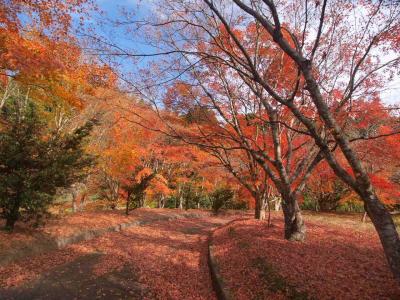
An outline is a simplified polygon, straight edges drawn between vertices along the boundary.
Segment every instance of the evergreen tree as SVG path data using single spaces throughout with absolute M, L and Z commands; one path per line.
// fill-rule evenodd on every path
M 73 183 L 82 180 L 87 174 L 86 168 L 94 163 L 94 158 L 86 153 L 83 148 L 85 138 L 90 134 L 95 122 L 91 120 L 71 133 L 65 134 L 49 130 L 48 125 L 40 115 L 40 110 L 32 101 L 25 97 L 10 97 L 2 110 L 0 118 L 0 205 L 1 217 L 6 218 L 6 229 L 12 231 L 15 223 L 23 214 L 30 218 L 34 217 L 38 220 L 44 214 L 54 198 L 57 188 L 68 187 Z
M 229 206 L 229 202 L 230 203 L 233 201 L 234 193 L 230 188 L 225 187 L 221 187 L 217 189 L 211 194 L 212 208 L 212 209 L 216 215 L 217 215 L 221 208 Z

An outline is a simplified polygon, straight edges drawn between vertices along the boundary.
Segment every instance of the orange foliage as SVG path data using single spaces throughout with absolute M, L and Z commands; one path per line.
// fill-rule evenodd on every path
M 116 79 L 108 66 L 98 63 L 94 60 L 90 61 L 85 61 L 76 40 L 68 35 L 68 29 L 71 24 L 72 14 L 84 16 L 87 11 L 93 8 L 91 1 L 83 0 L 74 0 L 62 1 L 58 0 L 44 1 L 28 1 L 12 0 L 0 6 L 0 49 L 0 65 L 1 71 L 0 78 L 3 84 L 7 84 L 10 77 L 30 90 L 30 95 L 47 102 L 60 101 L 79 107 L 82 103 L 82 94 L 87 93 L 92 93 L 97 86 L 115 86 Z

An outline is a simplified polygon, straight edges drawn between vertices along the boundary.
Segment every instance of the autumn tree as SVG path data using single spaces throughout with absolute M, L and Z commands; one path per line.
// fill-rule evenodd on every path
M 97 94 L 90 105 L 86 106 L 83 113 L 86 117 L 97 116 L 102 123 L 94 129 L 89 149 L 98 156 L 98 164 L 91 179 L 93 185 L 99 187 L 99 197 L 107 200 L 111 207 L 116 207 L 119 199 L 123 199 L 127 213 L 130 209 L 148 205 L 165 206 L 169 197 L 176 196 L 177 206 L 182 208 L 187 207 L 187 191 L 190 186 L 194 194 L 200 194 L 209 190 L 210 184 L 210 176 L 206 168 L 212 160 L 210 156 L 193 146 L 189 146 L 163 133 L 164 126 L 151 108 L 134 97 L 110 90 L 104 89 L 101 93 Z M 186 117 L 178 118 L 172 117 L 173 122 L 184 124 Z M 148 122 L 141 124 L 137 122 L 137 114 Z M 157 131 L 145 127 L 147 123 L 157 128 Z M 221 174 L 213 172 L 215 176 Z
M 387 259 L 396 277 L 400 278 L 400 240 L 392 219 L 375 192 L 370 178 L 360 158 L 351 145 L 350 140 L 343 128 L 346 117 L 341 114 L 351 107 L 351 102 L 356 101 L 359 94 L 365 96 L 378 85 L 384 84 L 386 77 L 377 71 L 386 68 L 389 73 L 399 61 L 398 57 L 384 61 L 377 57 L 372 50 L 388 51 L 398 49 L 398 41 L 390 34 L 399 30 L 399 5 L 384 1 L 350 4 L 324 1 L 322 5 L 309 6 L 297 5 L 291 2 L 277 5 L 271 1 L 260 3 L 247 3 L 237 0 L 233 1 L 240 12 L 239 18 L 228 19 L 227 10 L 223 8 L 222 2 L 217 4 L 208 0 L 203 1 L 215 20 L 224 26 L 238 50 L 234 55 L 245 66 L 239 69 L 245 76 L 258 85 L 275 100 L 289 108 L 296 117 L 307 129 L 335 174 L 353 189 L 365 203 L 365 207 L 380 237 Z M 284 95 L 262 76 L 250 56 L 248 50 L 234 31 L 235 23 L 243 20 L 258 22 L 273 39 L 275 45 L 297 65 L 290 74 L 297 74 L 298 79 L 293 86 L 293 93 Z M 323 125 L 324 131 L 320 131 L 320 127 L 317 122 L 309 118 L 301 109 L 302 100 L 295 96 L 300 87 L 308 100 L 315 108 L 315 112 Z M 359 20 L 363 25 L 351 26 L 352 18 L 348 12 L 361 9 L 367 10 L 366 18 Z M 340 164 L 331 148 L 336 146 L 345 158 L 345 165 Z M 295 17 L 299 12 L 305 17 L 296 24 Z M 340 38 L 342 42 L 336 44 L 328 43 L 336 38 Z M 317 29 L 314 34 L 311 33 L 313 26 Z M 303 28 L 295 25 L 303 23 Z M 303 77 L 305 84 L 300 84 Z
M 203 0 L 186 2 L 170 0 L 158 4 L 159 14 L 139 24 L 149 25 L 145 33 L 156 31 L 158 52 L 146 57 L 170 57 L 161 61 L 162 67 L 153 70 L 153 77 L 173 78 L 183 73 L 202 71 L 203 62 L 220 62 L 247 85 L 255 88 L 252 92 L 259 98 L 265 109 L 274 108 L 276 103 L 287 108 L 306 130 L 306 134 L 315 142 L 320 154 L 337 176 L 359 195 L 379 235 L 390 266 L 396 277 L 400 278 L 400 240 L 390 215 L 376 194 L 372 181 L 344 128 L 351 112 L 353 103 L 361 99 L 367 100 L 385 86 L 399 62 L 398 51 L 399 13 L 400 7 L 396 2 L 388 1 L 364 2 L 326 1 L 308 2 L 288 1 L 276 3 L 272 1 L 213 1 Z M 287 87 L 282 90 L 276 83 L 274 74 L 265 74 L 265 67 L 275 60 L 262 62 L 255 59 L 257 52 L 254 44 L 249 44 L 237 28 L 245 28 L 254 23 L 263 34 L 269 37 L 268 47 L 287 57 L 289 67 L 283 77 L 289 79 Z M 228 35 L 225 44 L 218 41 L 221 29 Z M 125 53 L 124 55 L 140 56 L 140 53 Z M 206 47 L 197 49 L 196 43 Z M 343 156 L 343 161 L 338 160 L 336 156 Z M 125 22 L 130 25 L 136 22 Z M 216 53 L 215 48 L 221 49 Z
M 60 1 L 56 0 L 46 1 L 27 1 L 11 0 L 0 3 L 0 44 L 2 50 L 0 54 L 0 92 L 5 95 L 16 87 L 15 81 L 22 90 L 29 89 L 31 96 L 38 100 L 49 103 L 64 103 L 78 107 L 83 105 L 82 95 L 93 93 L 96 87 L 115 84 L 115 80 L 109 67 L 101 62 L 95 57 L 84 57 L 78 40 L 72 35 L 73 18 L 84 20 L 95 7 L 91 1 Z M 4 102 L 4 96 L 0 103 L 0 108 Z
M 354 149 L 359 156 L 363 158 L 363 162 L 377 193 L 384 204 L 390 209 L 396 206 L 399 200 L 398 188 L 396 184 L 392 179 L 398 167 L 398 151 L 396 150 L 399 146 L 397 136 L 392 134 L 398 129 L 398 119 L 397 114 L 398 108 L 394 106 L 384 106 L 379 97 L 375 97 L 370 101 L 358 101 L 354 103 L 345 128 L 344 129 L 352 142 Z M 344 183 L 339 181 L 332 169 L 329 169 L 325 161 L 321 166 L 318 166 L 316 171 L 307 185 L 307 195 L 313 197 L 316 201 L 317 209 L 325 210 L 334 209 L 348 201 L 354 201 L 358 202 L 359 196 Z M 343 163 L 344 157 L 338 155 L 337 158 Z M 379 137 L 377 140 L 373 137 Z
M 268 176 L 273 182 L 284 200 L 285 226 L 285 238 L 303 240 L 305 236 L 305 229 L 300 210 L 296 197 L 304 187 L 304 183 L 314 166 L 323 158 L 316 149 L 312 140 L 308 138 L 301 123 L 296 120 L 285 107 L 275 103 L 256 86 L 246 81 L 238 85 L 242 77 L 233 75 L 224 62 L 210 60 L 203 63 L 201 71 L 197 70 L 192 73 L 190 78 L 193 82 L 179 82 L 168 90 L 164 102 L 167 107 L 179 113 L 196 109 L 202 116 L 196 120 L 192 121 L 192 131 L 180 131 L 172 125 L 168 127 L 178 137 L 182 138 L 187 142 L 197 145 L 215 155 L 221 162 L 241 183 L 245 185 L 256 199 L 256 218 L 260 218 L 261 209 L 265 204 L 269 186 L 258 182 L 266 181 Z M 246 31 L 250 33 L 248 43 L 258 49 L 257 60 L 270 60 L 270 66 L 264 70 L 265 75 L 276 73 L 276 81 L 280 83 L 279 88 L 283 91 L 291 79 L 287 79 L 284 85 L 284 71 L 277 71 L 280 66 L 289 69 L 294 66 L 286 65 L 287 58 L 271 50 L 267 57 L 265 50 L 269 40 L 258 32 L 256 26 L 252 24 Z M 229 47 L 229 35 L 222 29 L 216 37 L 217 45 L 211 45 L 207 51 L 214 53 L 223 52 L 218 47 L 218 43 Z M 233 166 L 233 156 L 245 158 L 248 174 L 244 174 Z M 205 50 L 207 46 L 199 45 L 199 52 Z M 244 37 L 244 33 L 236 32 Z M 217 119 L 212 115 L 217 114 Z M 262 168 L 261 172 L 256 168 Z M 262 173 L 266 175 L 262 179 Z M 250 178 L 245 179 L 249 174 Z

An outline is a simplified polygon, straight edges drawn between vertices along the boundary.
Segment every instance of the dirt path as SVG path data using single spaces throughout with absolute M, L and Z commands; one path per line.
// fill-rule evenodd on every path
M 0 293 L 0 299 L 165 299 L 215 299 L 207 264 L 207 241 L 210 230 L 228 221 L 224 218 L 206 218 L 202 219 L 182 219 L 170 221 L 159 221 L 143 226 L 131 228 L 121 232 L 112 233 L 50 253 L 24 261 L 3 270 Z

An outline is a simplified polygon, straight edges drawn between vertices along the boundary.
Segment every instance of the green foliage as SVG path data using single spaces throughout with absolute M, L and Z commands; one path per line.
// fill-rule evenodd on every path
M 348 212 L 364 212 L 364 206 L 362 202 L 356 199 L 350 199 L 343 203 L 340 203 L 341 198 L 337 200 L 335 206 L 330 209 L 321 209 L 321 207 L 320 203 L 317 199 L 312 197 L 308 194 L 304 194 L 304 200 L 302 204 L 301 205 L 301 209 L 303 210 L 320 211 L 320 210 L 325 211 Z
M 210 207 L 210 205 L 209 196 L 201 191 L 197 186 L 190 184 L 186 184 L 183 188 L 182 190 L 184 202 L 183 204 L 185 209 L 194 209 L 200 207 L 206 207 L 204 208 Z
M 171 195 L 165 199 L 165 208 L 179 208 L 179 200 L 181 196 L 183 200 L 183 207 L 186 209 L 207 208 L 211 207 L 210 195 L 206 193 L 201 191 L 198 186 L 187 183 L 181 188 L 180 194 L 176 193 Z
M 339 205 L 336 209 L 337 212 L 364 212 L 364 203 L 358 200 L 349 200 L 344 203 Z
M 233 197 L 232 201 L 230 201 L 225 204 L 225 208 L 227 209 L 240 210 L 247 210 L 248 208 L 248 202 L 244 200 L 240 199 L 235 199 L 237 198 Z
M 177 195 L 169 195 L 171 196 L 167 197 L 166 196 L 165 203 L 164 207 L 167 208 L 176 208 L 176 204 L 178 201 Z
M 203 192 L 195 185 L 188 183 L 181 188 L 180 192 L 175 194 L 171 195 L 165 199 L 165 208 L 178 208 L 181 196 L 183 200 L 183 208 L 188 209 L 194 209 L 201 208 L 212 209 L 216 214 L 221 208 L 228 209 L 243 210 L 248 209 L 248 203 L 245 201 L 239 199 L 235 199 L 235 195 L 234 191 L 228 188 L 219 188 L 210 193 Z
M 233 201 L 234 193 L 231 189 L 222 187 L 215 190 L 211 195 L 212 209 L 216 214 L 223 208 L 229 207 L 230 203 L 234 202 Z
M 303 195 L 303 201 L 301 204 L 301 209 L 303 210 L 307 210 L 318 211 L 318 203 L 315 198 L 312 197 L 306 193 L 306 194 Z
M 304 196 L 305 200 L 303 204 L 303 209 L 306 209 L 318 211 L 334 211 L 340 206 L 340 202 L 342 198 L 346 196 L 349 192 L 349 188 L 342 182 L 338 179 L 334 179 L 330 184 L 324 184 L 327 186 L 312 186 L 308 185 L 305 191 Z
M 207 209 L 211 208 L 212 204 L 210 195 L 204 193 L 200 195 L 199 200 L 199 206 L 202 208 L 207 208 Z
M 94 158 L 84 152 L 83 143 L 95 124 L 94 121 L 90 121 L 68 134 L 49 130 L 47 124 L 40 116 L 39 108 L 29 99 L 20 96 L 10 98 L 2 109 L 0 121 L 0 205 L 2 217 L 6 219 L 6 229 L 12 230 L 15 223 L 23 213 L 28 219 L 34 217 L 38 220 L 45 214 L 49 205 L 53 201 L 57 188 L 68 187 L 73 183 L 81 180 L 87 175 L 86 168 L 94 163 Z

